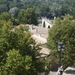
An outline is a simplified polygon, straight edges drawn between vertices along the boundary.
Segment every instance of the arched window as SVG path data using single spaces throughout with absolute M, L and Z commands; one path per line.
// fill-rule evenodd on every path
M 45 20 L 43 23 L 43 27 L 45 28 L 46 27 L 45 24 Z
M 50 25 L 48 25 L 48 28 L 50 28 Z

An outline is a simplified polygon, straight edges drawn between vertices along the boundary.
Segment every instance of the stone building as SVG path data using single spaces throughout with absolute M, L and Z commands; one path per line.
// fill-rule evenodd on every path
M 45 17 L 42 17 L 42 27 L 45 28 L 51 28 L 52 27 L 54 22 L 50 20 Z

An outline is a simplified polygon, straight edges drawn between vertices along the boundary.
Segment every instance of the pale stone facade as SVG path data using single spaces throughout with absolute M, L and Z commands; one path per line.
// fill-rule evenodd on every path
M 42 27 L 45 28 L 51 28 L 53 25 L 53 21 L 50 21 L 50 20 L 46 18 L 42 18 Z

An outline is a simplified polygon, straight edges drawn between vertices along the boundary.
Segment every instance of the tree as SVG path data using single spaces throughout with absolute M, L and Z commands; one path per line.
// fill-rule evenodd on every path
M 57 45 L 59 41 L 62 41 L 63 42 L 65 46 L 65 50 L 63 51 L 62 52 L 62 56 L 63 54 L 62 59 L 62 64 L 64 64 L 66 66 L 73 65 L 75 63 L 74 58 L 75 60 L 75 45 L 74 47 L 75 43 L 75 34 L 74 36 L 75 32 L 75 25 L 74 24 L 75 22 L 72 21 L 72 16 L 68 15 L 67 15 L 62 18 L 64 19 L 59 18 L 58 17 L 54 25 L 49 31 L 47 42 L 48 49 L 49 48 L 50 48 L 52 53 L 53 53 L 54 56 L 58 57 L 58 52 Z
M 61 16 L 61 8 L 62 6 L 56 3 L 52 3 L 54 4 L 50 7 L 51 13 L 53 17 L 55 16 L 58 17 L 56 16 Z
M 11 17 L 11 16 L 8 12 L 4 12 L 0 14 L 0 20 L 4 20 L 8 21 L 9 20 L 13 21 L 13 17 Z
M 19 23 L 32 24 L 37 25 L 38 21 L 37 23 L 37 17 L 34 10 L 31 8 L 29 8 L 25 10 L 21 10 L 18 15 L 18 20 L 21 22 Z
M 10 74 L 9 75 L 11 74 L 12 75 L 21 75 L 19 74 L 24 75 L 30 75 L 29 71 L 30 72 L 29 70 L 31 69 L 32 62 L 31 64 L 32 60 L 31 57 L 26 55 L 24 58 L 20 53 L 19 50 L 18 50 L 12 49 L 14 50 L 11 50 L 5 54 L 7 54 L 6 62 L 4 66 L 3 65 L 4 69 L 3 67 L 1 74 L 2 73 L 1 75 L 4 75 L 2 74 L 6 75 Z M 12 60 L 11 61 L 11 59 L 12 59 Z
M 39 11 L 38 14 L 39 15 L 43 17 L 45 17 L 49 18 L 51 13 L 50 14 L 50 9 L 48 4 L 44 3 L 40 4 L 38 7 L 38 9 L 40 9 L 35 11 Z
M 0 14 L 0 20 L 10 21 L 9 20 L 14 24 L 12 25 L 16 25 L 20 23 L 16 20 L 15 19 L 13 16 L 11 16 L 8 12 L 4 12 Z
M 5 4 L 1 4 L 0 7 L 0 13 L 8 11 L 7 10 L 7 6 Z
M 0 68 L 1 72 L 0 70 L 1 75 L 7 74 L 8 75 L 8 74 L 15 75 L 21 75 L 19 74 L 26 75 L 37 75 L 39 71 L 40 72 L 44 71 L 44 62 L 41 61 L 43 60 L 39 60 L 41 59 L 36 57 L 40 57 L 40 53 L 39 53 L 41 49 L 40 44 L 36 44 L 35 40 L 31 37 L 31 33 L 29 32 L 29 28 L 25 26 L 14 27 L 16 28 L 12 29 L 12 23 L 11 21 L 7 21 L 7 23 L 4 19 L 2 23 L 0 21 L 0 28 L 1 26 L 0 31 Z
M 39 71 L 42 72 L 43 71 L 44 67 L 43 67 L 44 62 L 42 62 L 41 60 L 39 60 L 39 58 L 36 57 L 40 56 L 39 52 L 41 48 L 40 48 L 40 45 L 39 44 L 36 44 L 35 40 L 31 38 L 31 35 L 30 32 L 24 32 L 24 30 L 23 29 L 24 27 L 21 28 L 20 26 L 20 29 L 17 29 L 17 28 L 14 29 L 14 32 L 11 32 L 11 34 L 10 33 L 9 44 L 11 45 L 9 46 L 10 48 L 9 49 L 13 49 L 13 48 L 17 50 L 19 49 L 20 53 L 22 56 L 26 56 L 27 54 L 29 56 L 32 58 L 32 66 L 31 67 L 30 73 L 32 73 L 33 72 L 33 75 L 37 74 L 37 72 L 39 72 Z M 36 67 L 40 67 L 40 69 Z M 16 39 L 18 39 L 16 40 Z M 37 66 L 38 65 L 38 66 Z M 41 67 L 40 66 L 41 66 Z
M 19 9 L 16 7 L 12 8 L 9 10 L 9 12 L 11 15 L 12 16 L 15 18 L 17 18 L 18 12 L 19 14 Z
M 68 7 L 70 6 L 67 4 L 63 4 L 61 8 L 61 11 L 62 15 L 69 14 L 67 13 L 71 14 L 70 13 L 69 11 L 70 11 Z
M 8 37 L 9 33 L 12 28 L 12 22 L 11 21 L 7 21 L 7 22 L 3 20 L 0 20 L 0 67 L 1 65 L 1 64 L 5 63 L 6 52 L 8 51 L 8 45 L 9 47 L 8 41 Z

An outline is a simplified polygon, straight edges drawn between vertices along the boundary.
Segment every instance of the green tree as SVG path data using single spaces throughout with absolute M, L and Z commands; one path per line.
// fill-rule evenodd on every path
M 14 32 L 11 32 L 11 34 L 10 33 L 9 44 L 11 45 L 9 47 L 10 47 L 10 49 L 13 49 L 13 48 L 15 49 L 18 50 L 18 48 L 22 56 L 28 55 L 29 56 L 32 57 L 32 66 L 31 67 L 30 73 L 32 73 L 32 75 L 34 75 L 37 74 L 37 72 L 39 72 L 39 71 L 42 72 L 43 70 L 45 68 L 43 67 L 44 65 L 43 64 L 44 64 L 44 62 L 42 62 L 41 60 L 39 60 L 39 58 L 36 57 L 40 56 L 39 52 L 41 48 L 40 48 L 40 45 L 39 44 L 36 44 L 35 40 L 33 38 L 31 38 L 31 35 L 30 32 L 24 32 L 24 30 L 23 29 L 24 27 L 19 29 L 17 28 L 14 29 Z M 40 68 L 38 68 L 39 66 Z M 37 65 L 39 65 L 37 66 Z M 16 39 L 17 39 L 17 40 Z M 33 72 L 33 73 L 32 73 Z
M 0 28 L 1 26 L 0 31 L 1 31 L 0 34 L 0 65 L 1 75 L 4 75 L 4 73 L 8 75 L 8 74 L 10 75 L 11 74 L 12 75 L 20 75 L 18 74 L 27 75 L 37 75 L 38 72 L 40 72 L 44 71 L 44 62 L 38 58 L 36 57 L 40 57 L 40 53 L 39 53 L 41 49 L 40 46 L 40 44 L 36 44 L 35 40 L 31 37 L 31 33 L 29 32 L 29 28 L 25 26 L 22 26 L 16 27 L 12 29 L 12 23 L 11 21 L 7 21 L 7 22 L 4 20 L 3 19 L 1 23 L 0 21 Z M 9 74 L 9 71 L 11 73 Z M 19 53 L 18 51 L 19 49 Z M 11 68 L 13 69 L 10 69 Z M 20 68 L 22 69 L 19 69 Z
M 20 23 L 12 16 L 7 12 L 4 12 L 0 14 L 0 20 L 10 21 L 9 20 L 14 24 L 12 25 L 16 25 Z
M 0 20 L 4 20 L 8 21 L 9 20 L 13 21 L 15 19 L 12 17 L 11 16 L 8 12 L 4 12 L 0 14 Z
M 56 16 L 60 16 L 61 14 L 61 8 L 62 6 L 57 3 L 52 3 L 54 4 L 50 7 L 51 13 L 53 17 Z
M 37 23 L 37 17 L 35 11 L 31 8 L 29 8 L 25 10 L 21 10 L 18 15 L 18 19 L 20 22 L 21 23 L 29 24 L 33 24 L 37 25 L 38 21 Z
M 19 52 L 19 50 L 12 49 L 14 50 L 11 50 L 6 53 L 7 55 L 6 62 L 4 66 L 3 65 L 4 69 L 3 67 L 1 74 L 2 73 L 1 75 L 30 75 L 29 71 L 31 68 L 32 62 L 31 64 L 32 60 L 31 57 L 26 55 L 24 58 Z M 12 60 L 11 61 L 11 59 L 12 59 Z
M 19 14 L 19 9 L 16 7 L 12 8 L 9 10 L 9 12 L 11 15 L 12 16 L 15 18 L 17 18 L 18 12 Z
M 4 62 L 5 64 L 6 51 L 7 53 L 9 45 L 8 41 L 8 37 L 9 33 L 12 28 L 12 22 L 11 21 L 7 21 L 7 22 L 3 20 L 4 21 L 0 20 L 0 67 Z
M 63 19 L 57 18 L 57 19 L 54 25 L 49 31 L 47 42 L 48 49 L 49 48 L 50 48 L 52 53 L 53 53 L 54 56 L 58 57 L 59 54 L 58 53 L 57 45 L 59 41 L 62 41 L 63 42 L 65 46 L 65 50 L 63 51 L 62 52 L 62 56 L 63 54 L 62 59 L 62 64 L 64 64 L 66 66 L 73 65 L 75 63 L 74 58 L 75 60 L 75 45 L 74 47 L 75 43 L 75 34 L 74 36 L 75 32 L 75 26 L 73 21 L 71 20 L 73 19 L 72 16 L 68 15 L 67 14 L 64 18 L 63 16 Z
M 68 7 L 70 6 L 67 4 L 63 4 L 61 8 L 61 11 L 62 15 L 68 14 L 70 10 L 69 9 Z
M 0 13 L 5 12 L 7 11 L 7 7 L 6 4 L 0 4 Z

